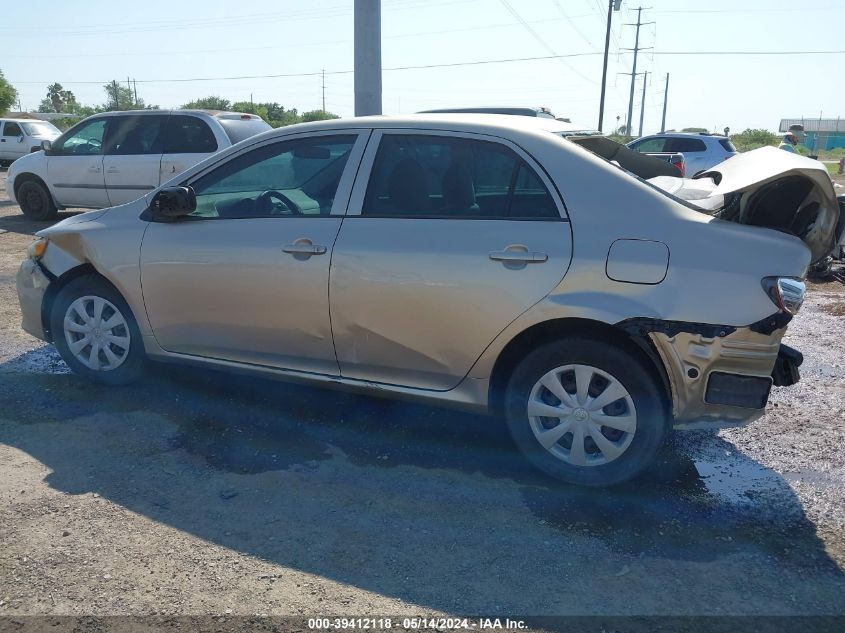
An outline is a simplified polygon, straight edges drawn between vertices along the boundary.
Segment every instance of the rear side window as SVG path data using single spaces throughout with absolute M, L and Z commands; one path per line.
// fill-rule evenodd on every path
M 112 155 L 138 155 L 161 154 L 163 150 L 164 130 L 168 116 L 164 115 L 146 115 L 144 116 L 127 116 L 111 117 L 109 124 L 109 140 L 106 153 Z
M 510 149 L 498 143 L 440 136 L 412 135 L 385 135 L 381 141 L 370 178 L 362 212 L 364 216 L 466 219 L 512 218 L 559 219 L 559 213 L 553 199 L 540 178 L 526 162 Z
M 23 134 L 21 128 L 18 123 L 14 122 L 6 122 L 3 131 L 3 136 L 14 137 L 22 136 Z
M 693 138 L 669 138 L 666 151 L 671 152 L 702 152 L 706 151 L 706 145 L 701 139 Z
M 737 152 L 736 148 L 730 140 L 725 138 L 726 139 L 719 139 L 719 143 L 722 147 L 724 149 L 729 152 Z
M 217 142 L 212 131 L 206 122 L 196 117 L 185 115 L 171 115 L 168 120 L 164 149 L 164 153 L 169 154 L 192 153 L 212 153 L 218 150 Z

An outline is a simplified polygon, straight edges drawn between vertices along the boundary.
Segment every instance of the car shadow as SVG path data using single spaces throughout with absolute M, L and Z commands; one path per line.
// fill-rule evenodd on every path
M 82 211 L 60 211 L 56 219 L 42 222 L 34 221 L 27 218 L 22 214 L 6 216 L 0 216 L 0 229 L 13 233 L 33 235 L 39 231 L 49 227 L 56 223 L 73 216 L 77 215 Z M 7 206 L 14 206 L 10 201 L 0 201 L 0 207 Z
M 73 495 L 93 492 L 140 515 L 243 553 L 384 595 L 446 611 L 505 605 L 525 613 L 558 602 L 559 583 L 549 581 L 565 572 L 574 559 L 617 560 L 612 570 L 597 562 L 594 576 L 579 578 L 580 590 L 601 594 L 624 562 L 646 557 L 678 562 L 678 583 L 714 587 L 729 580 L 717 576 L 695 578 L 683 562 L 717 562 L 743 556 L 797 568 L 801 574 L 840 584 L 844 577 L 787 482 L 766 467 L 768 492 L 780 500 L 773 517 L 753 504 L 726 503 L 692 458 L 671 442 L 654 467 L 634 482 L 601 491 L 564 485 L 537 472 L 520 457 L 501 421 L 486 417 L 204 370 L 153 364 L 150 378 L 130 387 L 112 388 L 90 384 L 71 374 L 22 372 L 30 364 L 26 354 L 10 362 L 0 377 L 0 442 L 24 451 L 51 470 L 45 481 L 55 489 Z M 491 581 L 477 594 L 462 594 L 467 575 L 488 574 L 495 579 L 519 569 L 515 584 Z M 705 438 L 714 453 L 736 453 L 736 447 L 714 435 Z M 442 584 L 453 584 L 454 604 L 443 601 Z M 51 352 L 40 347 L 38 363 Z

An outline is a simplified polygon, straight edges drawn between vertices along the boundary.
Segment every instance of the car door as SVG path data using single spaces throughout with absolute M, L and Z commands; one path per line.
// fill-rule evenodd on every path
M 433 390 L 449 390 L 457 385 L 489 344 L 512 321 L 551 291 L 561 280 L 570 262 L 572 233 L 560 198 L 546 175 L 524 151 L 503 139 L 469 134 L 387 130 L 372 135 L 345 221 L 339 233 L 332 258 L 330 289 L 333 334 L 342 377 Z
M 14 121 L 0 122 L 0 159 L 13 161 L 22 156 L 28 152 L 28 147 L 24 140 L 24 133 L 19 123 Z
M 74 127 L 56 141 L 47 155 L 47 171 L 49 183 L 58 204 L 68 207 L 78 207 L 101 208 L 109 206 L 103 171 L 103 149 L 109 117 L 105 116 L 86 120 Z
M 128 115 L 111 117 L 103 164 L 106 188 L 110 204 L 114 206 L 130 202 L 149 192 L 158 186 L 166 123 L 168 118 L 167 114 L 145 114 L 143 115 Z
M 208 123 L 199 117 L 191 115 L 174 113 L 168 119 L 164 143 L 164 152 L 160 166 L 160 183 L 164 183 L 218 151 L 222 146 L 222 140 L 217 138 Z
M 169 223 L 151 223 L 144 234 L 141 252 L 141 279 L 148 318 L 158 345 L 172 353 L 329 375 L 338 375 L 329 319 L 328 280 L 331 250 L 341 223 L 367 134 L 353 130 L 276 138 L 240 153 L 186 181 L 197 195 L 197 210 L 188 217 Z

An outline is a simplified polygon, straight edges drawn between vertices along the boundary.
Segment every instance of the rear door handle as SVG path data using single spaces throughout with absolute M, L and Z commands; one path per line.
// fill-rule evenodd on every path
M 507 250 L 503 251 L 493 251 L 488 254 L 491 260 L 506 262 L 533 263 L 540 263 L 548 261 L 548 254 L 543 252 L 536 252 L 517 250 Z
M 115 173 L 120 173 L 120 170 L 116 167 L 112 167 L 108 168 L 106 173 L 114 174 Z
M 294 243 L 283 246 L 282 250 L 286 253 L 292 254 L 296 256 L 305 256 L 309 257 L 313 255 L 321 255 L 327 252 L 326 246 L 313 244 L 309 239 L 298 239 Z

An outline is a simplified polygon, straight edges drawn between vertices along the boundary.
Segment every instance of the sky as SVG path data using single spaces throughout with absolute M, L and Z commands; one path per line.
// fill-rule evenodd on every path
M 80 103 L 94 105 L 108 100 L 101 84 L 135 78 L 139 96 L 148 104 L 174 108 L 196 98 L 215 94 L 231 100 L 273 101 L 302 112 L 321 108 L 323 80 L 326 109 L 342 116 L 353 116 L 353 0 L 225 0 L 147 0 L 135 3 L 89 0 L 81 3 L 50 0 L 33 5 L 17 2 L 5 6 L 0 35 L 0 69 L 19 92 L 23 109 L 35 110 L 53 81 L 73 91 Z M 781 118 L 845 116 L 845 41 L 845 0 L 651 0 L 642 12 L 637 73 L 647 71 L 643 133 L 659 131 L 667 72 L 669 82 L 666 128 L 703 127 L 712 130 L 758 128 L 776 131 Z M 606 0 L 382 0 L 383 113 L 408 113 L 436 107 L 494 105 L 549 107 L 554 113 L 590 128 L 597 127 L 607 5 Z M 608 70 L 605 132 L 626 122 L 630 87 L 634 43 L 639 2 L 622 0 L 621 11 L 614 12 Z M 638 129 L 644 77 L 637 74 L 632 122 Z

